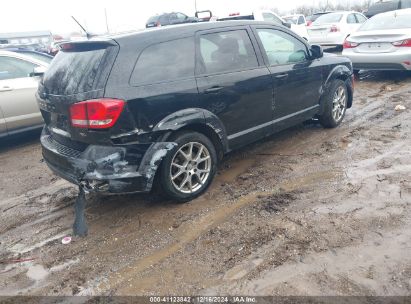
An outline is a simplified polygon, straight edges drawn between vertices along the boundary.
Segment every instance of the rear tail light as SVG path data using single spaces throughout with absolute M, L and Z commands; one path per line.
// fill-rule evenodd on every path
M 101 99 L 89 100 L 73 104 L 70 108 L 70 117 L 72 126 L 80 128 L 99 129 L 104 129 L 112 127 L 115 124 L 123 110 L 125 102 L 122 100 L 114 99 L 110 99 Z
M 330 29 L 330 32 L 339 32 L 340 30 L 336 25 L 332 25 Z
M 229 15 L 230 17 L 234 16 L 238 16 L 241 14 L 238 12 L 234 13 L 230 13 Z
M 411 47 L 411 39 L 405 39 L 407 40 L 398 41 L 391 43 L 395 46 L 400 47 Z
M 156 22 L 156 27 L 161 27 L 161 23 L 160 22 Z
M 360 44 L 352 42 L 351 42 L 347 40 L 346 39 L 343 45 L 343 47 L 344 49 L 355 48 Z
M 311 21 L 307 21 L 307 26 L 311 26 L 313 22 Z

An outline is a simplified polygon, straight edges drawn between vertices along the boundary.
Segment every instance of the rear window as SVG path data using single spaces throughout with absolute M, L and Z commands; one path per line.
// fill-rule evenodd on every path
M 391 13 L 376 15 L 363 24 L 360 28 L 361 31 L 381 30 L 386 29 L 396 29 L 411 28 L 411 14 L 402 14 L 400 15 L 394 12 Z
M 147 24 L 156 23 L 159 18 L 159 16 L 154 16 L 148 19 Z
M 57 95 L 69 95 L 86 92 L 97 89 L 95 86 L 95 81 L 100 69 L 100 65 L 103 59 L 106 49 L 104 48 L 85 51 L 60 51 L 55 57 L 48 69 L 43 78 L 43 84 L 48 94 Z
M 314 25 L 318 25 L 332 23 L 338 23 L 342 19 L 343 15 L 339 13 L 329 13 L 331 14 L 326 14 L 321 16 L 315 20 Z

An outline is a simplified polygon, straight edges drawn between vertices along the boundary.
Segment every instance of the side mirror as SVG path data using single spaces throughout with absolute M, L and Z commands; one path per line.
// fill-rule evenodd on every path
M 46 67 L 42 66 L 36 66 L 33 70 L 33 72 L 29 75 L 32 77 L 38 76 L 42 76 L 46 71 Z
M 283 22 L 283 25 L 290 29 L 291 29 L 291 23 L 289 22 Z
M 318 59 L 323 57 L 323 50 L 321 46 L 319 45 L 311 45 L 310 52 L 311 50 L 311 55 L 313 59 Z

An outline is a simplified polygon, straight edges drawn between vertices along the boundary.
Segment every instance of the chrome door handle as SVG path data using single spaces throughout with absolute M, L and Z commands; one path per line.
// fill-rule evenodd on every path
M 216 86 L 205 90 L 204 92 L 207 94 L 214 93 L 216 93 L 223 89 L 224 88 L 220 86 Z
M 14 88 L 7 86 L 2 87 L 0 88 L 0 92 L 12 91 L 13 89 Z

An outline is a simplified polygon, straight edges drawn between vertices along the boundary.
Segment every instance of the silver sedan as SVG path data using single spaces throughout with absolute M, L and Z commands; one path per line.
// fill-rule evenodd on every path
M 363 24 L 358 31 L 349 36 L 344 44 L 343 55 L 351 59 L 353 63 L 354 70 L 411 70 L 411 9 L 403 9 L 376 15 Z
M 0 138 L 9 135 L 41 127 L 44 123 L 38 107 L 35 95 L 40 78 L 48 66 L 46 62 L 29 56 L 7 51 L 0 51 Z

